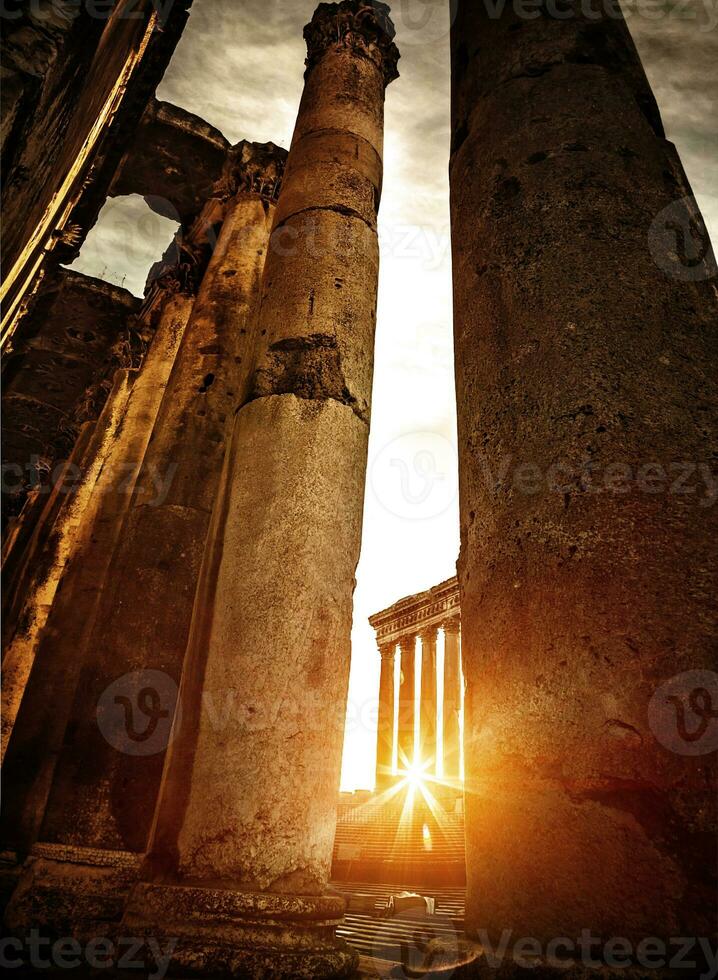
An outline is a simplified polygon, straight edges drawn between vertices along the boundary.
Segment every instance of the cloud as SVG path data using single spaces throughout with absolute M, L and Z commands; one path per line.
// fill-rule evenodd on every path
M 718 128 L 714 123 L 718 117 L 718 90 L 716 67 L 718 63 L 718 28 L 715 22 L 718 13 L 714 0 L 670 0 L 648 4 L 643 0 L 636 0 L 627 6 L 626 18 L 660 109 L 667 136 L 676 146 L 714 243 L 718 240 Z

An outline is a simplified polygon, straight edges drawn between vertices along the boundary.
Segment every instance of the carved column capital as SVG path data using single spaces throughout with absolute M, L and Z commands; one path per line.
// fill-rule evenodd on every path
M 457 615 L 456 617 L 452 617 L 446 620 L 442 623 L 442 627 L 447 634 L 458 635 L 460 631 L 460 619 Z
M 145 292 L 145 301 L 154 306 L 153 293 L 158 291 L 166 295 L 181 293 L 195 297 L 213 250 L 209 242 L 203 241 L 194 241 L 192 235 L 192 228 L 178 230 L 173 242 L 164 254 L 162 259 L 151 267 Z
M 393 661 L 396 651 L 396 642 L 382 642 L 378 644 L 379 655 L 382 661 L 389 660 Z
M 400 75 L 397 68 L 399 52 L 393 41 L 396 32 L 389 15 L 389 6 L 376 0 L 342 0 L 338 3 L 319 3 L 310 23 L 304 28 L 304 37 L 307 43 L 306 78 L 330 48 L 351 48 L 357 55 L 370 59 L 383 72 L 385 86 Z
M 225 201 L 241 192 L 254 193 L 271 203 L 278 198 L 287 157 L 287 150 L 272 143 L 261 144 L 244 140 L 231 147 L 227 154 L 221 175 L 214 186 L 213 195 Z

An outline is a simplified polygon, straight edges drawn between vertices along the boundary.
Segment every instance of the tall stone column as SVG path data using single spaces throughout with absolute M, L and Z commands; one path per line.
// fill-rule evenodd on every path
M 400 681 L 398 695 L 399 702 L 398 709 L 398 768 L 400 772 L 412 766 L 415 760 L 415 722 L 416 710 L 415 699 L 416 637 L 413 635 L 401 637 L 399 644 L 400 650 Z
M 396 642 L 379 644 L 380 661 L 379 705 L 378 714 L 376 766 L 376 786 L 378 792 L 392 782 L 394 737 L 394 683 Z
M 182 725 L 168 755 L 150 852 L 122 925 L 134 934 L 179 936 L 173 959 L 178 972 L 188 967 L 209 976 L 316 977 L 346 975 L 355 965 L 355 953 L 334 936 L 345 902 L 328 888 L 336 816 L 349 670 L 353 588 L 360 546 L 372 372 L 378 266 L 376 215 L 381 190 L 384 88 L 396 74 L 397 53 L 385 5 L 353 1 L 321 5 L 305 31 L 309 51 L 306 79 L 263 279 L 258 370 L 236 416 L 228 469 L 231 488 L 222 520 L 222 544 L 211 620 L 196 609 L 200 642 L 192 635 L 180 695 Z M 219 727 L 207 707 L 230 704 Z
M 99 453 L 101 471 L 96 476 L 89 499 L 76 501 L 81 508 L 73 553 L 65 568 L 42 634 L 3 767 L 4 787 L 0 819 L 0 843 L 23 857 L 37 838 L 56 764 L 61 751 L 65 731 L 101 595 L 122 530 L 175 357 L 194 302 L 194 294 L 174 277 L 158 288 L 147 316 L 156 319 L 154 335 L 140 372 L 118 372 L 116 386 L 118 397 L 110 397 L 105 407 L 112 421 L 97 423 L 105 433 L 106 452 Z
M 198 575 L 213 506 L 220 481 L 229 426 L 236 404 L 246 398 L 253 363 L 256 305 L 275 207 L 273 202 L 286 153 L 273 146 L 242 143 L 229 162 L 237 171 L 225 176 L 219 191 L 224 194 L 228 178 L 237 190 L 230 202 L 210 201 L 198 222 L 210 226 L 218 209 L 221 230 L 204 275 L 170 375 L 133 497 L 103 590 L 74 699 L 34 853 L 43 857 L 27 869 L 33 884 L 22 882 L 16 893 L 13 921 L 22 924 L 25 907 L 34 915 L 32 900 L 40 894 L 60 895 L 49 917 L 64 914 L 69 918 L 48 923 L 62 926 L 80 911 L 82 919 L 113 917 L 123 901 L 114 872 L 109 870 L 106 883 L 97 872 L 97 865 L 115 867 L 118 860 L 130 865 L 146 849 L 162 771 L 162 763 L 188 636 Z M 37 901 L 49 909 L 47 898 Z
M 0 720 L 1 740 L 0 759 L 3 759 L 32 668 L 40 636 L 44 627 L 65 564 L 72 549 L 74 526 L 73 516 L 87 501 L 96 473 L 95 466 L 89 474 L 83 465 L 87 457 L 101 455 L 101 446 L 111 434 L 111 428 L 102 417 L 96 422 L 87 421 L 81 428 L 69 459 L 53 470 L 53 485 L 43 487 L 38 491 L 46 501 L 24 550 L 24 554 L 8 589 L 16 594 L 2 622 L 9 639 L 3 646 Z M 117 401 L 126 400 L 131 383 L 123 371 L 102 413 L 105 418 L 112 416 L 112 410 Z
M 436 626 L 422 631 L 420 635 L 421 645 L 421 665 L 419 719 L 419 764 L 427 775 L 433 775 L 436 771 L 437 745 L 437 674 L 436 666 L 437 634 Z
M 466 699 L 467 930 L 485 929 L 494 943 L 505 929 L 540 941 L 591 933 L 638 942 L 646 937 L 714 936 L 716 925 L 716 636 L 718 632 L 718 507 L 714 504 L 718 391 L 715 266 L 709 240 L 674 147 L 665 139 L 656 105 L 624 21 L 572 3 L 533 19 L 520 19 L 510 6 L 493 18 L 482 3 L 460 0 L 452 34 L 453 110 L 451 193 L 462 547 L 459 564 Z
M 459 618 L 452 618 L 443 623 L 445 641 L 444 662 L 443 725 L 443 777 L 447 780 L 458 783 L 461 778 L 461 760 L 460 741 L 461 737 L 459 721 L 461 706 L 461 696 L 460 623 Z

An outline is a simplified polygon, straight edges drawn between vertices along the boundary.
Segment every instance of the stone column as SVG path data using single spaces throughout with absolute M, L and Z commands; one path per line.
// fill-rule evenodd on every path
M 462 546 L 459 563 L 466 698 L 467 930 L 486 929 L 492 943 L 507 929 L 540 941 L 581 935 L 622 936 L 634 944 L 647 937 L 716 935 L 716 684 L 718 506 L 714 501 L 718 393 L 715 266 L 708 236 L 673 146 L 665 139 L 656 105 L 626 26 L 615 12 L 582 14 L 578 2 L 534 19 L 519 18 L 510 5 L 496 18 L 475 0 L 461 0 L 452 33 L 453 109 L 451 192 Z
M 274 211 L 274 199 L 285 152 L 273 146 L 243 143 L 233 153 L 237 193 L 227 205 L 211 200 L 199 222 L 204 228 L 213 224 L 218 210 L 221 229 L 180 344 L 118 545 L 115 549 L 88 644 L 91 653 L 82 667 L 63 745 L 52 782 L 35 852 L 44 856 L 31 890 L 18 888 L 16 895 L 61 891 L 56 908 L 71 917 L 79 907 L 84 917 L 114 915 L 118 904 L 116 881 L 110 872 L 107 889 L 96 873 L 96 865 L 114 863 L 118 854 L 131 860 L 146 849 L 162 771 L 162 763 L 188 636 L 200 564 L 223 465 L 228 428 L 236 405 L 246 398 L 253 361 L 256 304 Z M 74 861 L 72 887 L 62 881 L 66 859 Z M 89 887 L 92 897 L 81 907 L 76 893 Z M 54 853 L 59 857 L 53 864 L 46 859 Z M 23 922 L 19 907 L 14 921 Z M 193 251 L 192 234 L 186 250 Z
M 398 767 L 399 773 L 414 765 L 415 757 L 415 676 L 416 654 L 416 635 L 403 636 L 399 641 L 400 653 L 400 682 L 398 696 L 399 700 L 398 711 Z
M 443 723 L 443 778 L 454 783 L 459 783 L 461 778 L 460 726 L 459 717 L 461 706 L 461 695 L 460 622 L 457 616 L 443 623 L 445 641 L 444 664 Z
M 419 764 L 427 775 L 433 775 L 436 771 L 437 745 L 437 678 L 436 663 L 437 631 L 436 627 L 429 627 L 420 633 L 421 647 L 421 668 L 419 718 Z
M 4 671 L 7 654 L 18 631 L 26 632 L 28 624 L 41 618 L 40 609 L 51 601 L 65 551 L 56 540 L 58 531 L 61 542 L 68 536 L 65 526 L 72 501 L 77 493 L 79 481 L 85 490 L 86 480 L 78 480 L 77 473 L 83 474 L 83 462 L 102 438 L 105 430 L 100 419 L 88 419 L 78 427 L 77 437 L 67 460 L 55 460 L 48 482 L 40 480 L 36 489 L 30 490 L 16 526 L 3 543 L 2 570 L 3 583 L 2 616 L 2 658 Z M 112 391 L 109 397 L 116 401 L 119 397 L 126 397 L 129 385 Z M 106 420 L 111 414 L 111 409 L 106 405 L 101 414 Z M 3 724 L 7 710 L 3 707 Z
M 396 642 L 378 644 L 381 662 L 380 672 L 376 764 L 376 787 L 378 792 L 392 782 L 394 729 L 394 681 Z
M 195 299 L 192 292 L 181 288 L 176 275 L 157 289 L 147 316 L 157 320 L 154 335 L 140 372 L 118 372 L 116 387 L 124 395 L 119 412 L 116 397 L 109 398 L 104 411 L 112 416 L 104 427 L 106 452 L 98 454 L 101 467 L 88 500 L 77 500 L 81 507 L 74 551 L 64 571 L 44 628 L 3 767 L 4 792 L 0 820 L 0 839 L 3 846 L 24 855 L 37 837 L 56 763 L 59 756 L 80 673 L 104 584 L 118 543 L 174 359 Z
M 180 694 L 182 725 L 168 755 L 150 852 L 122 925 L 134 934 L 178 936 L 174 966 L 213 976 L 315 977 L 345 975 L 355 966 L 355 952 L 334 937 L 345 902 L 328 888 L 336 815 L 349 672 L 352 595 L 360 545 L 372 373 L 378 263 L 376 215 L 381 189 L 384 88 L 396 73 L 397 54 L 385 5 L 354 1 L 321 5 L 305 32 L 309 50 L 306 79 L 263 279 L 258 370 L 235 420 L 228 471 L 231 488 L 222 522 L 222 544 L 211 621 L 198 609 L 199 641 L 193 631 Z M 219 726 L 208 707 L 228 705 Z
M 20 561 L 10 588 L 14 596 L 3 622 L 9 640 L 3 645 L 0 723 L 2 745 L 0 759 L 4 759 L 6 749 L 24 693 L 36 653 L 39 637 L 45 624 L 62 572 L 72 546 L 73 532 L 73 512 L 84 503 L 92 488 L 93 472 L 82 479 L 84 458 L 102 451 L 98 445 L 108 433 L 108 427 L 100 420 L 83 424 L 69 459 L 53 468 L 53 484 L 43 486 L 39 491 L 46 503 L 36 523 Z M 120 383 L 110 395 L 112 403 L 127 397 L 129 386 L 125 372 Z M 112 405 L 106 405 L 102 416 L 111 416 Z

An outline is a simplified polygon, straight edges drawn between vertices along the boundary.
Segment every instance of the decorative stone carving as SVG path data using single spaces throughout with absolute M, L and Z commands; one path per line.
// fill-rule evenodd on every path
M 151 267 L 146 288 L 148 292 L 154 287 L 170 293 L 181 293 L 192 296 L 196 295 L 211 254 L 206 242 L 194 242 L 187 231 L 180 229 L 162 259 Z
M 396 654 L 396 642 L 389 642 L 387 643 L 383 643 L 378 646 L 380 657 L 382 661 L 387 660 L 393 662 Z
M 399 76 L 397 65 L 400 53 L 393 41 L 396 31 L 389 17 L 390 8 L 382 2 L 365 3 L 354 0 L 342 0 L 338 3 L 320 3 L 311 21 L 303 30 L 308 50 L 305 79 L 330 47 L 351 47 L 357 55 L 369 58 L 382 69 L 386 85 Z
M 368 622 L 375 628 L 378 643 L 397 642 L 403 634 L 410 632 L 417 633 L 422 629 L 432 626 L 443 626 L 447 622 L 455 621 L 458 629 L 460 622 L 460 599 L 457 579 L 455 577 L 424 592 L 402 599 L 387 609 L 372 616 Z
M 274 201 L 278 198 L 288 151 L 272 143 L 262 144 L 246 141 L 242 141 L 229 149 L 221 176 L 215 185 L 213 195 L 226 201 L 240 192 L 256 193 L 268 201 Z

